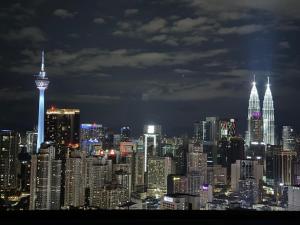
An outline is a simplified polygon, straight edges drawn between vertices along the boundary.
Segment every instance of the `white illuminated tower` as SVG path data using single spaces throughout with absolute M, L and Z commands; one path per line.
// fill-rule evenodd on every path
M 264 138 L 264 142 L 267 146 L 267 144 L 274 145 L 275 143 L 274 138 L 275 134 L 274 129 L 275 131 L 274 124 L 274 110 L 272 94 L 270 89 L 269 76 L 266 90 L 264 97 L 263 106 L 263 120 Z
M 250 146 L 251 136 L 251 125 L 250 127 L 251 121 L 251 117 L 252 117 L 254 113 L 260 113 L 260 102 L 257 89 L 256 86 L 255 77 L 254 75 L 254 80 L 252 83 L 252 87 L 250 95 L 248 110 L 248 128 L 246 140 L 246 144 L 249 146 Z
M 42 55 L 41 70 L 37 76 L 36 80 L 35 81 L 36 85 L 39 90 L 39 109 L 38 124 L 38 128 L 37 147 L 37 151 L 38 153 L 41 143 L 45 142 L 44 141 L 44 114 L 45 116 L 44 109 L 44 94 L 49 84 L 49 81 L 46 75 L 46 73 L 44 69 L 44 51 L 42 51 Z

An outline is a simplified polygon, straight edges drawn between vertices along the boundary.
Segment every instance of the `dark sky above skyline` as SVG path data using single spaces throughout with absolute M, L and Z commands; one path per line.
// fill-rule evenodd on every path
M 282 125 L 293 125 L 299 132 L 300 124 L 299 86 L 300 78 L 300 44 L 300 0 L 228 0 L 224 1 L 212 0 L 137 0 L 65 1 L 47 0 L 17 1 L 1 1 L 0 17 L 1 21 L 0 45 L 1 49 L 0 60 L 0 102 L 1 106 L 0 121 L 0 128 L 30 130 L 37 123 L 38 101 L 38 92 L 34 83 L 34 74 L 39 73 L 41 49 L 46 49 L 46 69 L 50 82 L 46 95 L 46 103 L 48 107 L 52 105 L 63 108 L 80 108 L 82 122 L 97 122 L 116 130 L 125 125 L 132 126 L 135 135 L 142 131 L 143 123 L 152 122 L 161 124 L 165 133 L 174 135 L 191 132 L 194 121 L 203 119 L 207 116 L 234 117 L 238 119 L 239 132 L 244 135 L 252 74 L 256 74 L 260 99 L 262 104 L 267 77 L 269 74 L 275 107 L 275 121 L 278 131 Z

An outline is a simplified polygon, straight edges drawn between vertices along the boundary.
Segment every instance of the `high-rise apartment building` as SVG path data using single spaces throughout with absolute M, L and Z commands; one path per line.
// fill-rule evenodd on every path
M 45 133 L 45 140 L 54 142 L 59 150 L 64 147 L 68 147 L 70 145 L 79 145 L 80 139 L 79 141 L 80 131 L 80 109 L 60 109 L 52 107 L 52 108 L 48 109 L 46 113 L 46 117 L 45 124 L 46 128 Z
M 153 156 L 148 158 L 148 172 L 147 176 L 148 184 L 148 193 L 153 196 L 162 196 L 162 195 L 167 193 L 167 178 L 169 174 L 173 174 L 175 171 L 175 166 L 173 160 L 169 157 L 163 157 Z
M 61 186 L 61 160 L 55 160 L 55 146 L 49 143 L 45 143 L 41 145 L 40 150 L 38 154 L 32 155 L 31 164 L 31 170 L 30 193 L 30 210 L 56 210 L 60 209 L 61 199 L 60 200 Z
M 79 207 L 84 205 L 85 195 L 85 178 L 86 180 L 85 171 L 85 154 L 81 154 L 78 152 L 74 151 L 70 153 L 70 157 L 69 155 L 66 160 L 65 171 L 65 181 L 64 202 L 64 206 L 68 206 Z
M 18 167 L 19 163 L 18 159 L 19 147 L 20 136 L 17 132 L 9 130 L 1 130 L 0 133 L 0 192 L 1 198 L 5 198 L 5 193 L 11 192 L 9 191 L 17 190 L 18 186 L 18 177 L 17 179 L 18 171 Z

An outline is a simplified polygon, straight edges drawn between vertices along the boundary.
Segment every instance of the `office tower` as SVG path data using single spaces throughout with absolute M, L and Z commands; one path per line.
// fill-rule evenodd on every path
M 134 190 L 136 191 L 142 189 L 140 190 L 144 190 L 145 184 L 145 174 L 144 161 L 145 156 L 143 152 L 136 152 L 134 156 L 134 170 L 133 168 L 134 174 L 134 180 L 133 178 L 134 184 Z
M 216 145 L 218 140 L 219 134 L 219 118 L 217 117 L 206 117 L 205 126 L 205 135 L 204 144 L 214 144 Z
M 147 176 L 148 184 L 148 188 L 147 192 L 148 192 L 150 196 L 162 196 L 162 195 L 167 193 L 167 178 L 169 174 L 173 174 L 175 171 L 175 166 L 173 161 L 170 157 L 166 157 L 150 156 L 148 160 L 148 172 Z
M 247 178 L 239 180 L 238 183 L 238 189 L 239 197 L 242 202 L 242 207 L 245 208 L 251 208 L 253 204 L 257 204 L 259 200 L 259 184 L 256 179 L 251 177 L 247 177 Z
M 277 166 L 276 159 L 277 159 L 276 154 L 281 151 L 281 146 L 271 145 L 267 145 L 266 148 L 266 158 L 265 156 L 266 162 L 265 161 L 266 167 L 265 172 L 266 178 L 266 182 L 269 186 L 270 185 L 274 186 L 275 182 Z
M 167 176 L 167 192 L 168 196 L 170 194 L 187 193 L 187 186 L 188 182 L 187 181 L 187 177 L 183 175 L 171 174 Z
M 203 134 L 205 134 L 203 137 L 203 147 L 204 153 L 208 154 L 207 155 L 207 166 L 211 166 L 215 164 L 217 164 L 217 152 L 218 148 L 219 128 L 219 118 L 215 117 L 206 117 L 206 120 L 202 122 L 204 123 L 203 128 L 204 126 Z
M 161 126 L 159 125 L 145 125 L 144 128 L 144 155 L 145 153 L 144 162 L 144 171 L 147 172 L 147 165 L 148 157 L 151 156 L 157 156 L 158 151 L 159 147 L 160 140 L 161 134 Z
M 121 157 L 132 156 L 133 152 L 134 144 L 133 142 L 126 141 L 128 142 L 120 142 L 120 151 Z
M 237 159 L 238 160 L 242 160 L 245 159 L 244 141 L 243 138 L 239 137 L 233 137 L 228 140 L 226 137 L 223 137 L 219 143 L 218 153 L 219 159 L 219 164 L 227 168 L 227 174 L 228 178 L 230 178 L 231 170 L 231 164 L 235 163 Z
M 268 145 L 266 144 L 274 145 L 275 143 L 275 134 L 274 115 L 274 110 L 272 94 L 270 89 L 269 76 L 267 86 L 264 97 L 263 106 L 263 129 L 264 137 L 263 139 L 265 144 Z
M 54 142 L 60 151 L 63 147 L 67 147 L 70 145 L 79 145 L 80 125 L 80 109 L 58 109 L 53 107 L 48 109 L 46 113 L 46 131 L 45 140 Z
M 36 153 L 37 145 L 37 139 L 38 133 L 35 131 L 27 131 L 26 134 L 26 144 L 27 152 L 31 154 L 32 154 Z
M 231 138 L 236 136 L 236 119 L 232 118 L 223 118 L 219 120 L 219 126 L 218 124 L 219 129 L 218 134 L 219 134 L 219 138 L 217 139 L 221 140 L 222 138 L 226 138 L 228 141 Z
M 254 80 L 252 83 L 252 87 L 249 100 L 248 113 L 248 127 L 247 132 L 246 143 L 249 147 L 250 146 L 250 142 L 253 140 L 252 135 L 253 132 L 251 131 L 254 129 L 250 129 L 254 126 L 252 125 L 251 127 L 251 117 L 252 119 L 253 115 L 255 116 L 259 113 L 260 115 L 260 102 L 256 86 L 255 78 L 254 76 Z
M 186 174 L 187 166 L 187 161 L 188 143 L 188 138 L 187 136 L 183 136 L 179 138 L 178 137 L 176 147 L 175 154 L 173 158 L 175 163 L 175 166 L 176 174 Z
M 253 145 L 259 145 L 263 144 L 263 120 L 262 116 L 260 112 L 253 112 L 252 116 L 251 116 L 249 121 L 250 123 L 250 146 Z
M 198 121 L 194 123 L 194 137 L 195 141 L 202 141 L 202 143 L 205 139 L 206 141 L 206 121 Z
M 121 128 L 121 140 L 122 142 L 126 142 L 130 140 L 131 136 L 131 131 L 129 126 L 125 126 Z
M 85 160 L 85 154 L 80 154 L 80 152 L 79 152 L 74 151 L 70 153 L 70 157 L 69 155 L 66 160 L 65 173 L 65 183 L 64 202 L 64 206 L 68 206 L 79 207 L 84 205 L 85 195 Z
M 20 170 L 18 175 L 19 179 L 20 187 L 19 187 L 21 192 L 29 193 L 30 191 L 30 174 L 31 168 L 30 170 L 31 164 L 31 157 L 29 153 L 27 151 L 26 147 L 22 147 L 21 150 L 22 151 L 18 154 L 18 158 L 20 166 Z M 35 152 L 35 149 L 34 150 Z
M 290 126 L 283 126 L 282 133 L 283 150 L 290 151 L 295 151 L 296 149 L 296 140 L 295 133 L 292 127 Z
M 115 175 L 116 184 L 120 187 L 126 190 L 127 190 L 128 194 L 127 195 L 129 199 L 131 198 L 132 186 L 132 174 L 128 171 L 121 170 L 117 170 L 114 175 Z
M 288 210 L 291 211 L 300 211 L 300 187 L 298 186 L 288 186 Z
M 0 192 L 1 198 L 2 198 L 6 197 L 9 192 L 17 190 L 18 186 L 17 180 L 18 168 L 18 158 L 19 146 L 20 136 L 17 132 L 9 130 L 1 130 L 0 133 Z
M 160 209 L 165 210 L 199 210 L 200 208 L 200 197 L 199 195 L 179 194 L 170 194 L 163 196 L 161 199 L 161 204 Z
M 289 185 L 293 185 L 294 183 L 294 167 L 296 159 L 296 152 L 294 151 L 284 150 L 280 149 L 276 154 L 275 152 L 275 182 L 278 186 L 278 184 Z
M 199 194 L 200 188 L 200 186 L 206 183 L 207 183 L 207 154 L 203 152 L 203 145 L 198 143 L 194 143 L 196 144 L 191 144 L 189 147 L 189 151 L 187 154 L 187 169 L 188 189 L 188 193 L 191 194 Z
M 113 148 L 117 150 L 119 150 L 119 148 L 121 140 L 121 135 L 119 134 L 114 134 L 113 137 Z
M 122 205 L 129 201 L 128 192 L 128 190 L 117 186 L 111 185 L 105 185 L 104 187 L 95 189 L 91 206 L 100 208 L 101 209 L 117 209 Z
M 49 84 L 49 80 L 48 79 L 45 71 L 44 60 L 44 51 L 42 51 L 42 55 L 41 70 L 37 76 L 35 83 L 37 87 L 39 90 L 39 107 L 38 124 L 38 128 L 37 147 L 37 151 L 36 151 L 37 153 L 39 149 L 42 142 L 43 144 L 44 140 L 44 106 L 45 108 L 44 97 L 45 91 L 47 88 Z
M 172 194 L 168 194 L 168 195 L 163 196 L 161 201 L 161 205 L 160 209 L 165 210 L 188 210 L 188 203 L 187 199 L 185 195 L 181 195 L 175 194 L 177 195 Z
M 232 191 L 236 192 L 239 191 L 239 181 L 241 180 L 245 180 L 249 178 L 254 178 L 256 183 L 259 184 L 260 180 L 262 180 L 263 176 L 263 165 L 260 165 L 255 159 L 254 161 L 250 160 L 238 160 L 233 164 L 231 166 L 231 187 Z
M 61 181 L 61 160 L 55 160 L 55 148 L 53 144 L 49 143 L 45 143 L 41 145 L 40 150 L 38 154 L 32 155 L 31 163 L 30 194 L 30 210 L 56 210 L 60 209 L 60 205 Z
M 211 185 L 205 184 L 200 186 L 200 194 L 199 192 L 200 198 L 200 206 L 201 208 L 205 208 L 207 203 L 213 201 L 213 187 Z
M 96 150 L 95 148 L 96 144 L 98 146 L 99 144 L 102 148 L 102 143 L 104 139 L 105 135 L 105 129 L 101 124 L 97 124 L 95 123 L 93 124 L 81 124 L 80 127 L 80 146 L 83 151 L 87 152 L 87 156 L 88 155 L 96 154 Z
M 207 183 L 212 185 L 213 186 L 220 185 L 222 186 L 227 185 L 227 179 L 228 181 L 227 174 L 227 168 L 220 165 L 215 165 L 211 167 L 207 167 Z

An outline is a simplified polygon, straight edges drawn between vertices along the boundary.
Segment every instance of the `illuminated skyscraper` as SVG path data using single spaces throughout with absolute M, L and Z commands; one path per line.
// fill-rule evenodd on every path
M 66 147 L 70 145 L 79 145 L 80 127 L 80 109 L 58 109 L 53 107 L 48 109 L 46 113 L 46 122 L 45 120 L 46 127 L 45 132 L 46 130 L 46 141 L 51 141 L 55 143 L 59 149 Z
M 260 113 L 260 102 L 257 89 L 256 86 L 255 78 L 254 76 L 254 80 L 252 84 L 253 85 L 251 90 L 249 102 L 248 111 L 248 128 L 246 140 L 246 144 L 249 146 L 250 146 L 251 138 L 251 119 L 254 113 L 255 114 Z
M 37 78 L 35 81 L 36 85 L 39 90 L 39 108 L 38 125 L 38 129 L 37 148 L 37 153 L 39 149 L 42 142 L 43 144 L 44 140 L 44 98 L 44 94 L 49 84 L 49 81 L 46 75 L 46 73 L 44 69 L 44 51 L 42 51 L 42 55 L 41 70 L 37 76 Z
M 290 126 L 283 126 L 282 132 L 282 136 L 283 150 L 286 151 L 295 151 L 296 147 L 296 141 L 294 129 Z
M 272 94 L 270 89 L 269 76 L 266 90 L 264 97 L 263 106 L 263 123 L 264 143 L 267 144 L 274 145 L 275 143 L 274 139 L 275 134 L 274 123 L 274 111 Z
M 40 150 L 38 154 L 32 155 L 31 164 L 30 192 L 30 203 L 29 210 L 56 210 L 60 209 L 61 176 L 61 172 L 62 160 L 55 160 L 55 147 L 51 142 L 42 144 Z
M 9 192 L 13 190 L 17 190 L 18 185 L 17 181 L 18 161 L 17 155 L 18 157 L 19 143 L 20 137 L 19 133 L 9 130 L 1 130 L 0 133 L 0 192 L 1 198 L 4 198 L 4 194 Z

